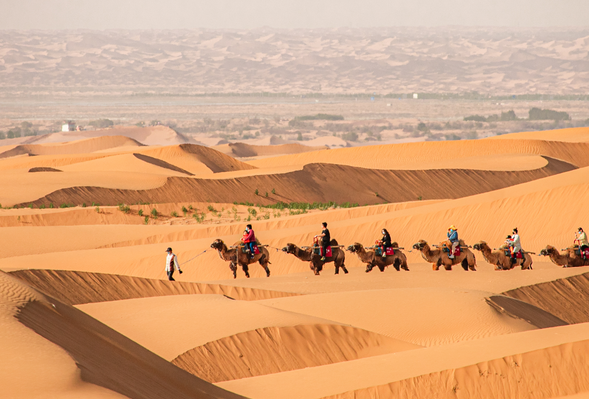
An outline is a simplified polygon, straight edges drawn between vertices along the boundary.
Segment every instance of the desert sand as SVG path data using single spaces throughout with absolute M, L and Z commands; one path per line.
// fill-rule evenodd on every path
M 571 245 L 578 226 L 589 227 L 586 205 L 589 201 L 589 128 L 519 133 L 482 140 L 396 144 L 334 149 L 289 145 L 221 145 L 213 148 L 171 138 L 166 129 L 114 128 L 110 134 L 0 147 L 0 317 L 1 388 L 4 397 L 172 398 L 475 398 L 585 398 L 589 396 L 587 365 L 589 354 L 589 267 L 560 267 L 538 253 L 549 244 L 561 249 Z M 354 253 L 345 252 L 347 273 L 334 274 L 334 263 L 327 263 L 320 275 L 314 275 L 308 264 L 281 250 L 288 243 L 308 245 L 326 220 L 333 238 L 346 247 L 356 242 L 371 246 L 385 227 L 407 257 L 410 271 L 367 269 Z M 532 252 L 533 270 L 497 270 L 475 249 L 476 271 L 434 269 L 413 246 L 419 239 L 438 245 L 450 224 L 456 225 L 461 238 L 471 246 L 482 239 L 496 249 L 515 226 L 519 228 L 524 250 Z M 238 266 L 237 279 L 210 243 L 219 238 L 229 245 L 239 240 L 247 223 L 253 224 L 257 237 L 269 250 L 271 277 L 257 264 L 250 265 L 251 279 Z M 164 271 L 165 249 L 170 246 L 177 255 L 183 272 L 168 282 Z M 308 210 L 267 207 L 279 203 L 328 203 Z

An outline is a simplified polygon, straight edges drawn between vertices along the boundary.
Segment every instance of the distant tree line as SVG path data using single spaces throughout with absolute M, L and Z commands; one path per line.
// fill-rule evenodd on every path
M 529 110 L 529 120 L 549 120 L 558 121 L 571 119 L 567 112 L 562 112 L 546 109 L 542 109 L 534 107 Z M 487 122 L 510 121 L 515 121 L 520 120 L 512 109 L 506 112 L 502 112 L 501 115 L 494 114 L 487 117 L 476 114 L 464 117 L 464 121 Z

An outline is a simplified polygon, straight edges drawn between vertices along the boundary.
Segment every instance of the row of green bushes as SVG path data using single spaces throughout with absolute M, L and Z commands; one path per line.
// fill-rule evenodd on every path
M 556 121 L 567 120 L 571 120 L 570 115 L 566 112 L 561 112 L 548 109 L 542 109 L 534 107 L 529 110 L 529 115 L 528 120 L 552 120 Z M 500 115 L 494 114 L 487 117 L 477 114 L 464 117 L 464 121 L 487 122 L 510 121 L 515 121 L 520 120 L 513 110 L 506 112 L 502 112 Z

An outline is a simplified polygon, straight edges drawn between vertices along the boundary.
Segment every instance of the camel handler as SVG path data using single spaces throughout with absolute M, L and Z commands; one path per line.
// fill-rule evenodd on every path
M 251 224 L 247 224 L 245 232 L 243 238 L 242 236 L 242 241 L 243 241 L 245 245 L 249 247 L 250 254 L 250 258 L 253 259 L 255 256 L 255 252 L 254 245 L 256 242 L 256 238 Z
M 381 232 L 383 236 L 380 241 L 381 248 L 382 252 L 382 258 L 386 258 L 386 250 L 387 248 L 392 247 L 392 243 L 390 235 L 388 231 L 384 228 L 383 228 Z
M 320 245 L 321 246 L 323 251 L 321 261 L 325 261 L 326 259 L 325 255 L 328 247 L 331 240 L 330 235 L 330 233 L 327 227 L 327 223 L 323 221 L 322 226 L 322 230 L 321 234 L 315 235 L 314 238 L 314 244 Z M 321 241 L 321 243 L 318 242 Z
M 589 243 L 586 234 L 580 226 L 575 234 L 575 244 L 579 246 L 581 254 L 582 253 L 583 254 L 585 250 L 589 247 Z
M 456 248 L 459 244 L 459 240 L 458 236 L 457 229 L 454 225 L 451 225 L 448 230 L 447 235 L 447 237 L 451 244 L 451 248 L 448 257 L 451 259 L 455 258 L 454 257 L 454 253 Z
M 168 255 L 167 254 L 166 265 L 165 270 L 166 270 L 169 282 L 170 281 L 175 281 L 174 277 L 173 279 L 174 269 L 175 269 L 181 274 L 182 274 L 182 270 L 180 268 L 177 257 L 172 251 L 172 248 L 168 247 L 166 251 Z
M 518 229 L 514 227 L 509 244 L 511 248 L 511 263 L 514 264 L 517 262 L 517 253 L 522 251 L 521 250 L 521 242 L 520 237 L 518 233 Z

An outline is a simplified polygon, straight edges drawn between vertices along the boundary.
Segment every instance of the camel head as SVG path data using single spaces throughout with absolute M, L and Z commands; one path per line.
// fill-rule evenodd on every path
M 488 244 L 484 241 L 479 241 L 473 245 L 473 249 L 481 251 L 483 248 L 483 247 L 487 245 Z
M 212 248 L 220 251 L 225 246 L 224 242 L 220 239 L 216 239 L 210 246 Z
M 557 252 L 556 248 L 552 246 L 548 245 L 547 244 L 546 248 L 541 250 L 539 254 L 541 256 L 548 256 L 552 254 Z
M 361 244 L 356 242 L 352 245 L 348 246 L 347 250 L 351 252 L 352 253 L 354 253 L 360 250 L 364 246 Z
M 294 254 L 297 247 L 296 245 L 291 243 L 287 243 L 285 247 L 282 248 L 282 251 L 286 253 L 293 254 Z
M 413 245 L 413 249 L 419 250 L 423 250 L 423 249 L 427 243 L 425 240 L 419 240 L 418 242 Z

